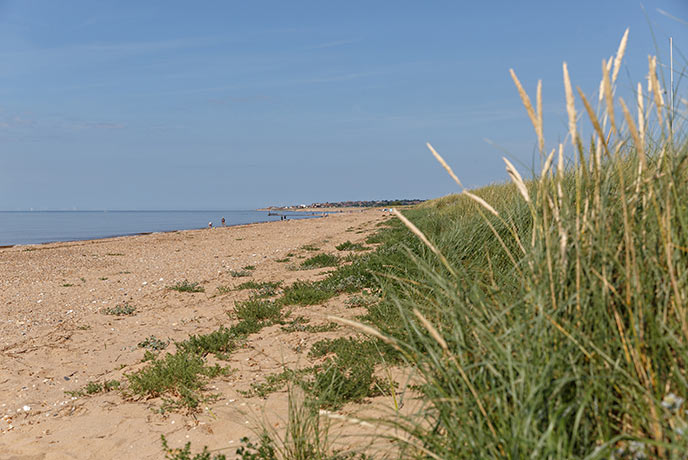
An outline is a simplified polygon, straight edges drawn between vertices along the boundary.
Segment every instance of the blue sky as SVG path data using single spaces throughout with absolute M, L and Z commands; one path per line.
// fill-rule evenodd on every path
M 525 170 L 540 159 L 535 155 L 535 137 L 507 71 L 513 67 L 531 95 L 540 77 L 544 84 L 545 137 L 551 147 L 567 133 L 560 63 L 567 60 L 574 84 L 592 94 L 598 86 L 602 59 L 613 54 L 626 27 L 631 29 L 626 61 L 619 80 L 619 92 L 627 91 L 646 76 L 647 54 L 657 54 L 651 31 L 666 61 L 669 35 L 674 37 L 676 66 L 682 70 L 688 55 L 688 25 L 659 13 L 658 8 L 688 22 L 688 1 L 671 0 L 635 1 L 341 1 L 62 1 L 0 1 L 0 209 L 248 209 L 260 206 L 360 199 L 434 198 L 457 190 L 424 146 L 428 140 L 442 153 L 466 185 L 473 187 L 505 179 L 502 148 Z

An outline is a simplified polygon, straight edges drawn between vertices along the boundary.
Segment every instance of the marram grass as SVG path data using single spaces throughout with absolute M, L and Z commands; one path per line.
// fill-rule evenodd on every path
M 581 90 L 577 89 L 593 129 L 588 151 L 584 150 L 568 69 L 563 69 L 573 164 L 564 170 L 562 144 L 548 155 L 542 173 L 527 184 L 513 165 L 506 161 L 513 186 L 497 186 L 432 202 L 402 220 L 429 250 L 408 253 L 420 270 L 414 284 L 403 283 L 387 288 L 399 310 L 405 329 L 395 340 L 406 359 L 422 376 L 423 409 L 414 415 L 385 420 L 406 434 L 397 438 L 402 456 L 414 458 L 687 458 L 688 429 L 682 403 L 687 394 L 688 322 L 686 315 L 688 287 L 688 143 L 668 120 L 677 118 L 665 104 L 655 59 L 650 58 L 649 94 L 630 109 L 622 99 L 614 99 L 614 85 L 628 38 L 625 33 L 615 60 L 604 64 L 599 108 L 594 110 Z M 542 119 L 512 70 L 512 76 L 533 124 L 543 158 Z M 453 171 L 433 148 L 431 152 L 454 178 Z M 488 238 L 471 230 L 470 224 L 487 231 Z M 556 171 L 552 162 L 555 150 L 560 152 Z M 644 139 L 648 132 L 658 133 L 656 139 Z M 514 207 L 514 196 L 522 202 Z
M 615 97 L 615 86 L 629 35 L 625 32 L 615 58 L 604 62 L 599 95 L 591 99 L 572 84 L 566 63 L 562 68 L 569 124 L 566 141 L 545 150 L 542 109 L 542 85 L 538 83 L 535 107 L 513 71 L 512 77 L 532 123 L 543 163 L 534 179 L 527 181 L 510 162 L 506 162 L 510 184 L 497 184 L 468 192 L 440 154 L 428 144 L 429 149 L 458 185 L 460 192 L 404 211 L 398 220 L 368 241 L 380 246 L 316 283 L 298 282 L 284 291 L 283 304 L 320 303 L 334 295 L 374 288 L 378 295 L 360 322 L 329 317 L 397 353 L 417 377 L 414 396 L 423 404 L 412 413 L 397 410 L 410 395 L 398 393 L 390 414 L 375 421 L 394 428 L 386 432 L 397 448 L 371 454 L 371 458 L 473 459 L 477 458 L 594 459 L 688 458 L 688 423 L 683 400 L 688 397 L 688 316 L 688 142 L 675 122 L 679 117 L 665 104 L 656 58 L 649 58 L 648 88 L 644 95 L 639 84 L 634 105 Z M 290 437 L 303 445 L 319 447 L 319 433 L 306 430 Z M 284 459 L 303 458 L 286 448 L 276 456 Z M 318 458 L 343 458 L 317 448 Z M 583 127 L 580 113 L 588 118 Z

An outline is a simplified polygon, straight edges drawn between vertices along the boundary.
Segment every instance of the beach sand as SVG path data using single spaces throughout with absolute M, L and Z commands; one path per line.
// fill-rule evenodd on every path
M 74 398 L 64 392 L 82 389 L 88 382 L 116 379 L 126 383 L 125 375 L 143 367 L 144 350 L 136 345 L 150 336 L 178 341 L 234 323 L 227 313 L 233 310 L 234 301 L 247 299 L 249 290 L 218 294 L 217 286 L 233 287 L 248 280 L 290 282 L 323 278 L 330 269 L 288 270 L 289 266 L 316 253 L 300 249 L 304 245 L 313 245 L 328 253 L 337 253 L 335 246 L 345 241 L 360 242 L 376 230 L 376 224 L 389 217 L 379 210 L 358 211 L 314 219 L 285 221 L 220 228 L 0 249 L 0 459 L 144 459 L 163 458 L 159 435 L 164 434 L 172 447 L 182 447 L 189 440 L 196 452 L 206 445 L 232 457 L 241 437 L 252 436 L 260 421 L 265 421 L 279 431 L 286 423 L 287 393 L 282 390 L 265 398 L 242 396 L 241 391 L 286 367 L 308 366 L 307 348 L 321 338 L 353 334 L 345 329 L 322 333 L 284 332 L 276 324 L 254 335 L 223 364 L 236 370 L 230 375 L 212 380 L 207 390 L 220 396 L 194 415 L 177 412 L 159 414 L 161 399 L 139 400 L 124 399 L 119 391 Z M 363 312 L 345 307 L 343 296 L 319 306 L 290 308 L 293 316 L 311 317 L 311 324 L 324 324 L 327 313 L 351 318 Z M 205 293 L 174 292 L 167 287 L 183 280 L 202 283 Z M 103 310 L 126 302 L 137 308 L 134 316 L 103 315 Z M 232 277 L 230 271 L 250 265 L 256 266 L 249 277 Z M 275 262 L 291 252 L 297 255 L 288 262 Z

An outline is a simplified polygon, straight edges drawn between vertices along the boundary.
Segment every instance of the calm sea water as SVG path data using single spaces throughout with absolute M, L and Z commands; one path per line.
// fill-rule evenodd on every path
M 279 220 L 280 216 L 269 216 L 267 211 L 36 211 L 26 212 L 0 211 L 0 246 L 93 239 L 153 232 L 206 228 L 209 221 L 215 226 L 220 226 L 222 216 L 226 219 L 227 225 L 235 225 Z M 308 215 L 288 213 L 290 219 L 312 217 Z

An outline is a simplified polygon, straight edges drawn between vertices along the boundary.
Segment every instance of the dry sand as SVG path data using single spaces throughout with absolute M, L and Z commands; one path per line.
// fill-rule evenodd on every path
M 222 451 L 232 458 L 242 436 L 253 436 L 259 420 L 266 420 L 279 431 L 286 419 L 287 392 L 272 393 L 267 399 L 243 397 L 240 391 L 283 368 L 308 365 L 307 350 L 318 339 L 352 333 L 345 330 L 316 334 L 301 332 L 286 333 L 274 325 L 250 337 L 247 344 L 231 355 L 228 363 L 236 372 L 213 380 L 207 389 L 220 397 L 195 414 L 171 413 L 159 414 L 160 399 L 137 401 L 124 399 L 118 391 L 73 399 L 64 392 L 82 389 L 88 382 L 116 379 L 125 382 L 124 374 L 141 368 L 144 350 L 136 345 L 149 336 L 179 341 L 232 323 L 226 313 L 232 310 L 235 301 L 247 298 L 249 291 L 235 291 L 218 296 L 217 286 L 233 287 L 245 281 L 283 281 L 286 286 L 297 279 L 320 279 L 329 270 L 288 271 L 288 266 L 301 260 L 295 256 L 290 263 L 275 262 L 290 252 L 307 257 L 315 253 L 299 249 L 304 245 L 318 246 L 323 252 L 336 253 L 334 246 L 348 240 L 361 243 L 385 217 L 380 210 L 366 210 L 315 219 L 282 221 L 233 227 L 0 249 L 0 459 L 146 459 L 163 458 L 159 435 L 164 434 L 174 448 L 190 440 L 195 451 L 205 445 Z M 335 298 L 320 306 L 292 308 L 292 316 L 301 315 L 312 318 L 311 324 L 324 323 L 326 313 L 351 317 L 362 312 L 345 308 L 343 298 Z M 205 293 L 183 293 L 170 290 L 166 287 L 186 279 L 203 284 Z M 127 302 L 137 308 L 134 316 L 104 315 L 103 309 Z M 256 266 L 250 278 L 233 278 L 229 272 L 249 265 Z

